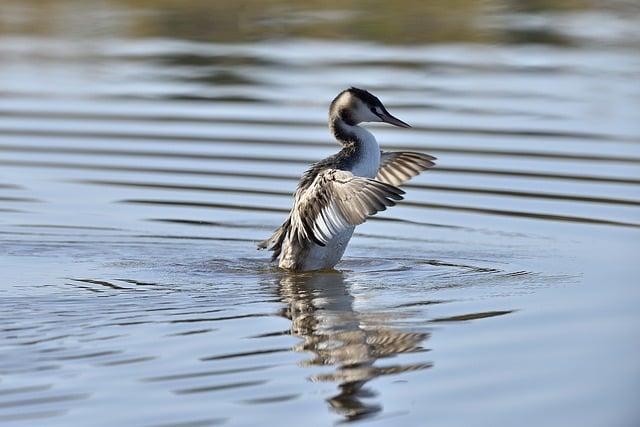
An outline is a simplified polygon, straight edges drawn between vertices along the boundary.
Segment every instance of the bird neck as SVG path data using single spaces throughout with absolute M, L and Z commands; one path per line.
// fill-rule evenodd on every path
M 370 177 L 374 177 L 377 173 L 379 167 L 380 157 L 380 148 L 373 134 L 364 128 L 354 124 L 349 124 L 337 117 L 330 120 L 330 128 L 332 133 L 338 142 L 345 147 L 342 151 L 347 150 L 350 156 L 355 160 L 353 171 L 354 175 Z
M 364 128 L 359 126 L 356 124 L 349 124 L 339 116 L 332 116 L 329 121 L 329 125 L 331 132 L 337 141 L 342 145 L 346 147 L 353 146 L 357 149 L 379 149 L 377 142 L 373 134 Z

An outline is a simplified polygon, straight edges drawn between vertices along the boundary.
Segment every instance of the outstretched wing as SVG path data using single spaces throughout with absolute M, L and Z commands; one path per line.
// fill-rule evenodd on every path
M 434 166 L 436 158 L 426 154 L 415 152 L 385 152 L 381 152 L 380 165 L 377 175 L 375 179 L 382 182 L 396 186 L 401 185 L 413 177 Z
M 291 224 L 294 235 L 301 243 L 309 239 L 323 247 L 332 238 L 348 228 L 365 222 L 367 217 L 384 210 L 389 206 L 394 206 L 396 200 L 401 200 L 404 191 L 392 185 L 369 178 L 355 176 L 348 171 L 333 169 L 326 169 L 317 175 L 314 180 L 308 187 L 297 191 L 295 205 L 291 215 Z

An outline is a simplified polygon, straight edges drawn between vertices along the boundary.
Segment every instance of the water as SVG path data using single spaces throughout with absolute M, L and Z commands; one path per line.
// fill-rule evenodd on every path
M 369 7 L 328 1 L 314 7 L 280 1 L 262 3 L 6 1 L 0 6 L 0 385 L 0 423 L 8 425 L 178 426 L 307 424 L 320 425 L 352 421 L 374 425 L 542 425 L 633 426 L 640 421 L 638 238 L 640 223 L 640 33 L 637 26 L 640 11 L 635 3 L 520 2 L 518 8 L 473 2 L 390 3 Z M 350 85 L 365 86 L 381 98 L 393 114 L 415 126 L 410 130 L 370 126 L 384 148 L 421 150 L 439 157 L 437 168 L 411 181 L 404 202 L 359 227 L 338 272 L 292 275 L 275 270 L 254 246 L 279 224 L 289 207 L 297 179 L 310 163 L 336 151 L 326 128 L 327 105 L 336 93 Z

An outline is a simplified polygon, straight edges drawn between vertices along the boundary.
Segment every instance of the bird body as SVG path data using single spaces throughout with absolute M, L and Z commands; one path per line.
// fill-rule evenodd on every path
M 401 127 L 411 127 L 391 115 L 376 97 L 361 89 L 351 88 L 340 93 L 331 104 L 329 119 L 330 128 L 334 136 L 343 147 L 341 151 L 314 164 L 301 178 L 294 197 L 294 204 L 286 220 L 269 239 L 259 243 L 258 249 L 268 248 L 274 251 L 272 259 L 278 262 L 279 267 L 289 270 L 302 271 L 332 269 L 341 259 L 356 226 L 364 222 L 367 217 L 394 205 L 396 200 L 401 200 L 404 192 L 396 186 L 434 165 L 435 158 L 422 153 L 404 152 L 382 152 L 373 134 L 357 125 L 362 122 L 383 121 Z

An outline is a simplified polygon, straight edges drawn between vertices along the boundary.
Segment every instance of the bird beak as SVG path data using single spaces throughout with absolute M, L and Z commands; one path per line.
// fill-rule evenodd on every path
M 411 128 L 411 126 L 403 121 L 397 118 L 392 115 L 384 108 L 383 107 L 381 114 L 378 115 L 382 121 L 398 127 L 407 128 Z

